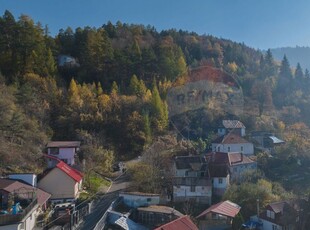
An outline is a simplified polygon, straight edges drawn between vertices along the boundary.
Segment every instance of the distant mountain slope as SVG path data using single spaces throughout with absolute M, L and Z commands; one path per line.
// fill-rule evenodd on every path
M 307 69 L 310 70 L 310 47 L 301 47 L 298 46 L 294 47 L 285 47 L 281 48 L 271 49 L 271 51 L 275 59 L 280 61 L 282 60 L 284 55 L 286 55 L 288 59 L 291 66 L 292 67 L 296 67 L 297 63 L 299 62 L 304 72 L 306 68 Z

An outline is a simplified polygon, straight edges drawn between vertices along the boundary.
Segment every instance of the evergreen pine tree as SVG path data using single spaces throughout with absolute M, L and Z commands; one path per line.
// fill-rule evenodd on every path
M 303 78 L 304 78 L 303 70 L 302 69 L 299 62 L 298 64 L 297 62 L 297 64 L 294 75 L 296 79 L 301 80 Z

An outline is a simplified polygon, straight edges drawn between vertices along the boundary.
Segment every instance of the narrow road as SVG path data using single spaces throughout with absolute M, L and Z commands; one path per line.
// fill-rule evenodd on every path
M 91 211 L 86 217 L 85 215 L 83 222 L 75 229 L 80 230 L 92 230 L 96 225 L 107 210 L 113 201 L 117 199 L 120 191 L 124 190 L 130 186 L 129 177 L 126 173 L 122 174 L 113 181 L 112 180 L 112 184 L 110 188 L 106 194 L 99 197 L 93 202 L 95 202 Z
M 83 222 L 75 229 L 80 230 L 89 230 L 93 229 L 104 214 L 107 210 L 111 204 L 118 196 L 118 192 L 112 192 L 104 195 L 93 202 L 95 202 L 90 214 L 89 213 L 86 217 L 85 215 Z

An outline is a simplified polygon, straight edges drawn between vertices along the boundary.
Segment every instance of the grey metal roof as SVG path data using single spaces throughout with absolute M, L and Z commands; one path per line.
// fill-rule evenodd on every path
M 273 142 L 275 144 L 286 143 L 284 141 L 274 136 L 269 136 L 269 137 Z

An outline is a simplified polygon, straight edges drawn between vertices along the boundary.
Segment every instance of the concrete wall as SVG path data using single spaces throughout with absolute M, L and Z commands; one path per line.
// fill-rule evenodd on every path
M 123 197 L 123 201 L 127 206 L 135 208 L 137 207 L 153 205 L 158 205 L 160 200 L 159 194 L 158 196 L 136 195 L 130 194 L 127 194 L 122 193 L 118 196 Z

